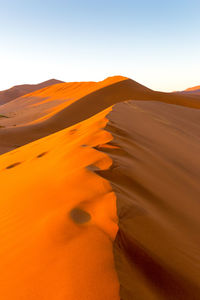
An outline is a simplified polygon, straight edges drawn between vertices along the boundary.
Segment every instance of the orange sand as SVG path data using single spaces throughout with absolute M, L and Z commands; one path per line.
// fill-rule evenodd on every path
M 10 152 L 0 155 L 0 189 L 1 193 L 0 210 L 0 231 L 1 235 L 0 256 L 0 293 L 3 300 L 25 300 L 30 299 L 69 300 L 120 300 L 144 299 L 153 300 L 200 300 L 199 236 L 200 152 L 200 104 L 199 97 L 185 93 L 162 93 L 151 90 L 128 78 L 116 76 L 97 83 L 64 83 L 55 85 L 16 99 L 0 107 L 0 113 L 10 117 L 0 119 L 0 154 L 17 148 Z
M 191 91 L 197 91 L 198 90 L 199 91 L 200 90 L 200 86 L 194 86 L 196 87 L 189 88 L 184 91 L 186 91 L 190 92 Z
M 0 188 L 2 197 L 0 204 L 1 217 L 0 222 L 1 243 L 0 248 L 0 266 L 1 298 L 5 300 L 10 299 L 22 300 L 41 299 L 81 299 L 86 300 L 119 299 L 119 287 L 113 259 L 112 244 L 117 232 L 116 198 L 108 181 L 97 175 L 92 171 L 107 169 L 112 163 L 111 159 L 105 154 L 91 147 L 106 143 L 112 139 L 111 135 L 103 129 L 107 122 L 105 115 L 109 112 L 110 108 L 86 121 L 8 153 L 0 156 Z
M 115 76 L 98 83 L 93 82 L 85 83 L 64 83 L 58 84 L 48 87 L 12 101 L 7 104 L 0 106 L 0 114 L 8 116 L 8 118 L 0 118 L 0 153 L 4 153 L 8 151 L 63 129 L 91 117 L 114 104 L 132 99 L 150 101 L 152 100 L 162 102 L 175 104 L 189 107 L 200 108 L 200 103 L 199 99 L 189 95 L 156 92 L 149 89 L 128 78 L 120 76 Z
M 105 87 L 113 84 L 128 79 L 121 76 L 114 76 L 99 82 L 79 82 L 65 83 L 55 84 L 49 87 L 43 88 L 29 94 L 27 94 L 0 107 L 0 113 L 9 117 L 1 120 L 1 125 L 8 127 L 32 124 L 40 122 L 45 120 L 49 118 L 79 99 L 93 92 Z
M 7 103 L 15 99 L 24 95 L 32 92 L 43 88 L 49 86 L 60 83 L 63 81 L 61 81 L 53 79 L 37 84 L 27 84 L 15 86 L 9 89 L 2 91 L 0 91 L 0 105 Z

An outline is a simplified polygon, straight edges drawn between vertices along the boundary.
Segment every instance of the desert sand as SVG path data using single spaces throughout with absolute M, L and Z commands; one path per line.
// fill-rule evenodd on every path
M 115 269 L 112 247 L 117 231 L 116 197 L 108 181 L 97 175 L 92 171 L 96 169 L 101 170 L 111 167 L 112 160 L 105 154 L 94 149 L 97 145 L 105 143 L 112 139 L 112 135 L 102 129 L 106 123 L 105 114 L 109 111 L 105 111 L 86 121 L 8 153 L 0 156 L 1 172 L 0 176 L 2 201 L 0 203 L 1 219 L 0 223 L 1 237 L 0 249 L 1 253 L 0 267 L 1 295 L 2 299 L 119 299 L 119 286 Z
M 51 79 L 44 82 L 37 84 L 27 84 L 15 86 L 9 89 L 2 91 L 0 91 L 0 105 L 7 103 L 19 97 L 37 90 L 43 89 L 42 88 L 57 84 L 62 82 L 62 81 L 54 79 Z
M 0 213 L 0 231 L 1 235 L 0 252 L 0 289 L 2 300 L 45 299 L 51 300 L 78 299 L 88 300 L 175 299 L 200 299 L 200 270 L 199 263 L 200 251 L 199 218 L 200 204 L 199 200 L 200 160 L 200 98 L 189 93 L 163 93 L 151 90 L 128 78 L 116 75 L 100 82 L 66 83 L 59 83 L 22 96 L 0 106 L 0 186 L 1 190 Z
M 63 83 L 54 85 L 16 99 L 7 104 L 0 106 L 0 115 L 6 116 L 0 119 L 0 154 L 14 149 L 18 147 L 75 124 L 86 119 L 119 102 L 130 100 L 152 100 L 162 102 L 175 104 L 189 107 L 200 108 L 200 104 L 199 97 L 191 95 L 187 95 L 174 93 L 164 93 L 153 91 L 134 81 L 126 77 L 118 76 L 114 76 L 99 82 L 75 83 Z
M 103 176 L 110 181 L 117 197 L 119 224 L 119 229 L 114 247 L 115 251 L 115 259 L 121 285 L 121 293 L 122 299 L 200 299 L 200 269 L 198 264 L 200 255 L 200 237 L 199 233 L 200 223 L 199 215 L 200 207 L 199 197 L 200 193 L 199 181 L 200 177 L 200 110 L 152 101 L 148 102 L 131 101 L 116 105 L 108 117 L 109 121 L 106 129 L 113 135 L 112 145 L 121 148 L 108 152 L 113 161 L 112 167 L 107 171 L 100 171 Z
M 185 93 L 189 93 L 195 95 L 200 95 L 200 86 L 197 86 L 189 88 L 184 91 Z

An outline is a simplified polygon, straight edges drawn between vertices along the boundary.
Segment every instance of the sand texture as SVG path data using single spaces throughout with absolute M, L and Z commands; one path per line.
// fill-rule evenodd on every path
M 196 300 L 200 299 L 200 217 L 200 184 L 200 98 L 189 93 L 163 93 L 151 90 L 126 77 L 114 76 L 100 82 L 60 83 L 32 92 L 10 101 L 0 106 L 0 189 L 1 193 L 0 210 L 0 295 L 3 300 L 65 300 L 133 300 Z

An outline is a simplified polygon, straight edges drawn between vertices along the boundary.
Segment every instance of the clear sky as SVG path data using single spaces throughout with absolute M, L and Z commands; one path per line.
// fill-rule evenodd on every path
M 100 80 L 112 75 L 123 75 L 131 78 L 153 89 L 167 91 L 179 90 L 192 86 L 200 84 L 200 0 L 194 0 L 64 0 L 0 0 L 0 90 L 5 89 L 17 84 L 28 83 L 37 83 L 52 78 L 68 81 L 77 81 Z

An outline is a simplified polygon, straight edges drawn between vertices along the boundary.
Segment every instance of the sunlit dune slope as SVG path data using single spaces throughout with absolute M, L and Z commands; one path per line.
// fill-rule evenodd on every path
M 105 129 L 110 132 L 114 138 L 109 144 L 116 148 L 97 147 L 112 158 L 113 164 L 109 170 L 99 171 L 98 174 L 109 180 L 116 195 L 119 224 L 119 230 L 115 242 L 115 261 L 121 287 L 120 292 L 121 299 L 125 300 L 136 299 L 176 299 L 181 300 L 200 299 L 200 267 L 199 263 L 200 251 L 200 237 L 199 233 L 200 223 L 199 213 L 200 209 L 200 203 L 199 199 L 200 191 L 200 110 L 174 105 L 151 101 L 131 101 L 115 105 L 107 117 L 109 121 Z
M 1 236 L 0 245 L 0 285 L 1 299 L 8 300 L 54 299 L 59 300 L 66 299 L 75 300 L 79 299 L 86 300 L 119 299 L 119 287 L 113 259 L 113 242 L 117 232 L 116 199 L 109 182 L 96 174 L 94 170 L 103 170 L 109 168 L 112 162 L 108 155 L 98 151 L 92 147 L 104 144 L 112 140 L 111 134 L 103 129 L 107 122 L 105 116 L 110 110 L 110 108 L 90 119 L 64 130 L 0 156 L 0 189 L 1 193 L 0 210 L 1 214 L 0 223 L 0 232 Z
M 38 84 L 27 84 L 15 86 L 9 89 L 2 91 L 0 91 L 0 105 L 2 105 L 11 101 L 26 94 L 43 88 L 46 87 L 63 82 L 55 79 L 52 79 Z
M 128 79 L 121 76 L 114 76 L 99 82 L 78 82 L 62 83 L 38 90 L 32 93 L 26 94 L 26 95 L 4 105 L 0 107 L 0 114 L 6 116 L 6 118 L 1 119 L 1 125 L 5 127 L 9 127 L 23 125 L 40 122 L 51 117 L 53 115 L 64 108 L 68 107 L 71 104 L 84 96 L 89 94 L 104 87 L 123 80 Z
M 65 83 L 56 85 L 25 96 L 17 101 L 12 101 L 10 104 L 0 107 L 0 114 L 10 118 L 4 117 L 0 119 L 0 154 L 10 150 L 70 126 L 86 119 L 116 103 L 132 99 L 149 101 L 150 100 L 176 104 L 191 107 L 200 108 L 200 103 L 199 99 L 195 99 L 189 95 L 156 92 L 149 89 L 128 78 L 119 76 L 113 76 L 101 82 L 83 83 Z

